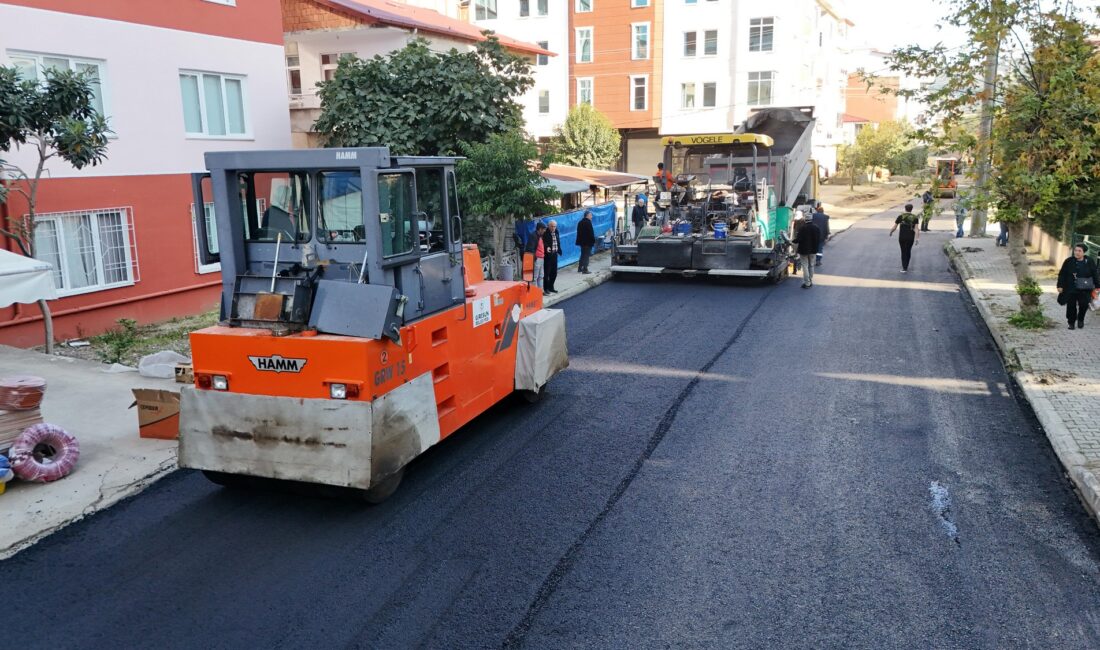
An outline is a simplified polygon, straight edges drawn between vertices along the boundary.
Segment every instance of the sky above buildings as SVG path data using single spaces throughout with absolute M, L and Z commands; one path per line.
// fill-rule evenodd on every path
M 894 48 L 914 44 L 930 47 L 941 41 L 950 47 L 959 46 L 965 39 L 965 32 L 949 26 L 938 29 L 936 24 L 944 22 L 942 18 L 946 12 L 945 3 L 940 0 L 891 0 L 887 2 L 880 0 L 845 0 L 848 14 L 856 25 L 854 32 L 856 44 L 888 51 Z M 1095 8 L 1100 6 L 1100 0 L 1074 0 L 1073 4 L 1095 23 Z M 1044 0 L 1044 6 L 1053 8 L 1055 4 L 1063 5 L 1066 0 Z

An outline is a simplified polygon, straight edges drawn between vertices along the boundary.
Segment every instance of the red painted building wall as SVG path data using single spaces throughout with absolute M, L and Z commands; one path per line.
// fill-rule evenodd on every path
M 182 315 L 197 313 L 217 307 L 221 277 L 219 272 L 199 274 L 196 269 L 191 217 L 190 178 L 186 175 L 140 176 L 75 178 L 42 181 L 37 212 L 48 213 L 108 208 L 131 208 L 135 241 L 130 248 L 137 251 L 135 283 L 130 286 L 101 290 L 62 298 L 51 302 L 54 317 L 55 335 L 59 340 L 94 335 L 114 326 L 119 318 L 131 318 L 141 323 L 155 322 Z M 17 305 L 0 310 L 0 343 L 22 347 L 41 345 L 43 341 L 42 318 L 36 305 Z M 26 203 L 14 192 L 7 207 L 11 215 L 26 214 Z M 19 250 L 12 241 L 6 248 Z

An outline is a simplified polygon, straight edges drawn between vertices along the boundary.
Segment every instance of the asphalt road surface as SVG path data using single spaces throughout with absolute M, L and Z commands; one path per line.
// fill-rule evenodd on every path
M 573 363 L 537 406 L 512 401 L 495 408 L 414 463 L 395 497 L 378 507 L 285 494 L 220 489 L 193 472 L 179 471 L 135 498 L 63 530 L 0 565 L 6 647 L 531 648 L 775 647 L 1100 648 L 1100 533 L 1078 502 L 1034 418 L 1018 404 L 991 341 L 958 287 L 941 250 L 947 224 L 917 245 L 911 274 L 901 276 L 897 240 L 887 238 L 888 217 L 864 221 L 831 242 L 815 288 L 803 291 L 794 278 L 779 286 L 730 286 L 698 281 L 610 282 L 564 303 Z

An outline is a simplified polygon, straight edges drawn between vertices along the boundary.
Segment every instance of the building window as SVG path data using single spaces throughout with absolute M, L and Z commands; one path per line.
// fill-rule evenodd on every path
M 548 65 L 548 55 L 544 54 L 537 54 L 537 66 L 544 66 Z M 548 41 L 538 41 L 537 44 L 541 49 L 547 50 L 549 49 L 549 45 Z
M 718 45 L 718 34 L 717 30 L 708 30 L 704 32 L 704 56 L 712 56 L 717 55 Z
M 325 81 L 331 81 L 336 73 L 340 61 L 355 57 L 355 53 L 331 53 L 331 54 L 321 54 L 321 68 L 322 76 Z
M 649 0 L 632 0 L 631 7 L 635 8 L 649 7 Z
M 548 16 L 548 0 L 537 0 L 537 16 Z
M 593 28 L 588 27 L 584 28 L 578 28 L 576 31 L 576 59 L 578 63 L 588 63 L 593 61 Z
M 594 97 L 593 86 L 594 82 L 592 78 L 577 78 L 577 104 L 583 104 L 594 105 Z
M 639 60 L 649 59 L 649 23 L 636 23 L 632 25 L 632 40 L 633 44 L 632 53 L 632 59 Z
M 541 114 L 548 114 L 550 111 L 550 94 L 549 90 L 540 90 L 538 97 L 538 112 Z
M 593 0 L 575 0 L 575 13 L 585 13 L 593 11 Z
M 190 72 L 181 72 L 179 76 L 181 89 L 185 128 L 186 134 L 219 137 L 243 136 L 248 134 L 244 89 L 245 83 L 244 77 L 208 73 Z
M 687 5 L 693 5 L 697 4 L 697 0 L 684 0 L 684 3 Z
M 773 51 L 774 18 L 770 17 L 766 18 L 755 18 L 750 20 L 749 49 L 750 52 L 768 52 Z
M 488 20 L 497 18 L 497 0 L 475 0 L 475 20 Z
M 750 72 L 748 86 L 748 104 L 752 106 L 770 105 L 773 101 L 773 94 L 774 72 Z
M 693 82 L 681 84 L 681 109 L 693 109 L 695 106 L 695 98 L 696 84 Z
M 631 92 L 630 111 L 642 111 L 647 110 L 648 102 L 648 76 L 631 76 Z
M 287 75 L 289 91 L 290 95 L 298 95 L 302 94 L 302 89 L 300 63 L 299 55 L 285 56 L 287 71 Z
M 714 108 L 716 105 L 716 82 L 705 82 L 703 85 L 703 107 L 708 108 Z
M 684 48 L 683 52 L 685 57 L 695 57 L 697 53 L 697 33 L 694 31 L 684 33 Z
M 519 17 L 528 17 L 530 14 L 530 0 L 519 0 Z
M 135 282 L 135 252 L 133 248 L 132 211 L 128 208 L 111 208 L 98 210 L 41 214 L 36 216 L 34 238 L 36 258 L 53 265 L 55 283 L 62 295 L 70 295 L 129 285 Z
M 46 69 L 68 70 L 87 74 L 93 93 L 93 105 L 98 113 L 105 116 L 105 67 L 102 61 L 54 55 L 9 51 L 8 55 L 20 78 L 25 80 L 44 81 Z

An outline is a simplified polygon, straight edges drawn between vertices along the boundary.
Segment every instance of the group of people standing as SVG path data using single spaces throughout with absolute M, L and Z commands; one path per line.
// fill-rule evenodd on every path
M 807 219 L 800 211 L 795 219 L 795 235 L 792 243 L 796 245 L 796 251 L 799 256 L 803 275 L 803 281 L 802 288 L 811 288 L 813 284 L 814 269 L 822 265 L 825 242 L 831 237 L 829 222 L 830 218 L 825 212 L 822 203 L 817 203 L 813 214 Z
M 528 238 L 524 250 L 524 254 L 533 256 L 534 261 L 533 274 L 533 283 L 543 290 L 544 294 L 554 294 L 558 292 L 555 286 L 558 273 L 558 259 L 562 252 L 561 240 L 556 221 L 551 219 L 547 224 L 537 222 L 534 235 Z M 583 274 L 590 274 L 589 261 L 596 242 L 591 210 L 586 210 L 577 227 L 576 244 L 580 249 L 579 272 Z

